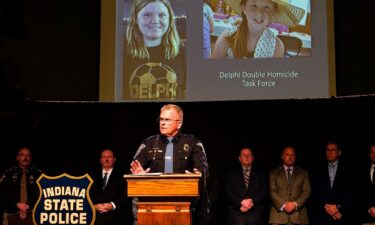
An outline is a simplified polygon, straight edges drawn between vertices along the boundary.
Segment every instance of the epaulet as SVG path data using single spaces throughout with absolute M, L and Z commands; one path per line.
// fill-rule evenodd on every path
M 188 137 L 195 138 L 193 134 L 181 134 L 183 135 L 190 136 Z
M 159 135 L 158 133 L 157 135 L 153 135 L 143 140 L 145 141 L 143 142 L 152 140 L 158 137 Z
M 5 173 L 3 173 L 0 178 L 0 183 L 2 183 L 5 177 Z
M 12 171 L 16 171 L 18 168 L 19 167 L 15 166 L 13 167 L 12 167 L 5 171 L 4 174 L 11 173 Z
M 42 171 L 36 167 L 34 166 L 35 167 L 30 167 L 29 169 L 34 172 L 42 173 Z
M 201 143 L 201 141 L 192 134 L 182 134 L 194 140 L 198 143 Z
M 13 167 L 11 168 L 10 168 L 5 171 L 4 172 L 1 176 L 0 181 L 0 183 L 4 181 L 3 180 L 8 176 L 6 175 L 17 169 L 17 167 Z

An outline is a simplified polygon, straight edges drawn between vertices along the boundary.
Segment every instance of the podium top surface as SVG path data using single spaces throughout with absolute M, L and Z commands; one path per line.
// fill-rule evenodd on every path
M 201 174 L 134 174 L 130 175 L 123 175 L 128 184 L 128 196 L 131 197 L 194 197 L 199 196 L 199 190 L 198 185 Z
M 203 176 L 200 174 L 185 174 L 173 173 L 169 174 L 157 173 L 146 173 L 142 174 L 126 174 L 125 173 L 124 178 L 130 179 L 139 178 L 199 178 Z

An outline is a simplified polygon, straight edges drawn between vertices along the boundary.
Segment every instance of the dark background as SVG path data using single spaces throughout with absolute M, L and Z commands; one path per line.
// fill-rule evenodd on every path
M 132 156 L 143 139 L 158 132 L 156 121 L 162 103 L 98 103 L 99 89 L 100 1 L 96 0 L 0 0 L 0 150 L 0 172 L 14 165 L 17 147 L 24 144 L 31 145 L 34 153 L 34 162 L 48 175 L 57 175 L 65 172 L 75 175 L 82 175 L 98 164 L 100 150 L 110 145 L 117 153 L 118 163 L 127 173 Z M 297 163 L 310 171 L 322 165 L 326 141 L 337 140 L 344 151 L 343 158 L 358 166 L 353 169 L 358 173 L 361 167 L 367 164 L 368 148 L 375 140 L 372 130 L 375 126 L 374 113 L 375 97 L 370 95 L 375 92 L 375 78 L 372 65 L 374 49 L 371 22 L 370 18 L 374 9 L 372 1 L 367 0 L 356 2 L 335 0 L 335 33 L 337 96 L 327 99 L 282 100 L 177 103 L 185 110 L 183 132 L 193 134 L 202 141 L 206 149 L 210 167 L 209 190 L 213 203 L 212 225 L 225 221 L 225 201 L 222 190 L 226 170 L 236 161 L 238 148 L 244 144 L 250 145 L 255 151 L 257 163 L 268 169 L 279 165 L 282 147 L 289 143 L 297 148 Z M 57 102 L 44 102 L 50 99 Z

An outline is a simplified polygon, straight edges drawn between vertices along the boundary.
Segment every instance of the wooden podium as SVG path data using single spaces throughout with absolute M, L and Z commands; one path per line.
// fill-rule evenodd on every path
M 190 199 L 199 196 L 199 179 L 202 175 L 192 174 L 152 174 L 137 175 L 124 175 L 125 178 L 128 184 L 128 197 L 139 197 L 137 219 L 138 225 L 191 225 Z

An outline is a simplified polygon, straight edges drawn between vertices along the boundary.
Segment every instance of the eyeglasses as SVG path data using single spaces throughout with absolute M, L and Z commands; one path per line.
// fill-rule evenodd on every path
M 158 117 L 157 120 L 158 123 L 163 123 L 170 124 L 173 122 L 171 121 L 179 122 L 182 120 L 175 120 L 167 118 L 164 118 Z

